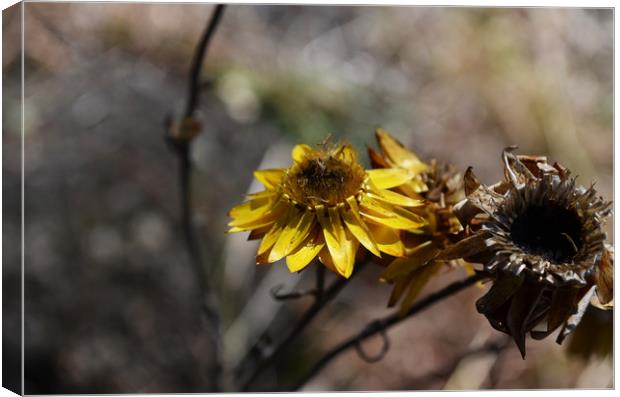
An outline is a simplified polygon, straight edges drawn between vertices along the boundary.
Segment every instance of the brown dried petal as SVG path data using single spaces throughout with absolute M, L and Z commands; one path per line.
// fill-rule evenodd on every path
M 592 285 L 589 289 L 583 289 L 579 291 L 585 291 L 585 293 L 581 299 L 577 304 L 575 309 L 572 315 L 567 319 L 565 324 L 557 338 L 556 341 L 560 345 L 568 335 L 573 332 L 581 320 L 586 310 L 595 291 L 596 286 Z
M 478 188 L 481 184 L 481 183 L 477 178 L 473 172 L 473 167 L 470 166 L 466 171 L 463 178 L 464 184 L 464 188 L 466 196 L 468 196 L 478 189 Z
M 491 217 L 497 220 L 495 213 L 498 208 L 504 203 L 505 199 L 503 195 L 497 193 L 491 189 L 484 185 L 480 185 L 478 188 L 467 197 L 469 202 L 470 202 Z
M 497 311 L 512 297 L 523 282 L 523 277 L 517 277 L 506 274 L 502 274 L 494 281 L 493 285 L 486 294 L 476 301 L 476 308 L 479 313 L 487 315 L 492 315 Z
M 538 178 L 542 177 L 542 173 L 546 170 L 553 170 L 553 167 L 547 163 L 547 156 L 523 155 L 516 155 L 517 159 L 524 165 L 525 165 L 530 172 L 536 177 Z
M 567 287 L 568 288 L 558 288 L 554 290 L 552 300 L 547 319 L 547 330 L 543 332 L 539 331 L 532 331 L 531 336 L 535 339 L 543 339 L 555 331 L 558 327 L 564 323 L 574 309 L 579 293 L 579 289 Z
M 463 259 L 467 260 L 467 258 L 486 250 L 487 248 L 485 241 L 488 236 L 484 233 L 478 233 L 463 239 L 441 251 L 437 257 L 440 260 L 447 260 L 463 258 Z
M 597 296 L 599 301 L 605 309 L 609 309 L 613 307 L 613 305 L 605 306 L 613 302 L 613 282 L 614 272 L 613 268 L 614 264 L 614 251 L 612 246 L 606 244 L 602 254 L 595 277 L 595 281 L 597 286 Z
M 505 179 L 511 181 L 514 186 L 517 187 L 521 186 L 529 181 L 536 179 L 536 178 L 528 168 L 512 153 L 516 148 L 516 146 L 512 146 L 504 149 L 502 156 L 505 167 L 504 171 Z
M 390 163 L 380 154 L 372 148 L 369 147 L 367 148 L 370 160 L 373 167 L 374 168 L 390 168 L 392 167 Z
M 534 312 L 542 296 L 544 290 L 541 286 L 534 282 L 525 282 L 517 291 L 512 298 L 506 321 L 507 328 L 518 347 L 523 358 L 525 358 L 525 337 L 530 330 L 526 327 L 530 322 L 530 318 Z

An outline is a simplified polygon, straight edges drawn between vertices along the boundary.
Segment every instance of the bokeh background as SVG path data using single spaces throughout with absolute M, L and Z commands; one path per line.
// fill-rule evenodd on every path
M 257 186 L 252 180 L 253 169 L 288 165 L 293 143 L 320 143 L 329 132 L 333 138 L 350 140 L 362 153 L 373 141 L 373 129 L 382 125 L 423 157 L 449 160 L 462 170 L 471 165 L 486 184 L 501 178 L 500 152 L 506 145 L 518 144 L 521 153 L 544 154 L 572 169 L 586 185 L 595 180 L 600 194 L 612 200 L 612 146 L 613 11 L 592 9 L 508 9 L 397 7 L 257 6 L 228 6 L 203 71 L 206 84 L 200 108 L 205 127 L 193 146 L 195 219 L 203 251 L 220 299 L 227 391 L 235 390 L 239 385 L 232 370 L 266 327 L 274 339 L 309 306 L 310 298 L 285 303 L 272 300 L 269 289 L 281 283 L 287 290 L 309 288 L 313 273 L 289 274 L 281 263 L 257 268 L 253 262 L 256 242 L 246 242 L 246 235 L 226 235 L 227 210 Z M 25 393 L 207 392 L 215 385 L 207 370 L 213 353 L 200 321 L 198 294 L 179 225 L 177 161 L 164 142 L 164 119 L 183 108 L 191 54 L 213 9 L 212 5 L 76 3 L 26 3 L 25 8 L 25 361 Z M 391 349 L 383 360 L 372 365 L 361 360 L 353 350 L 341 356 L 308 384 L 304 390 L 380 390 L 520 388 L 605 388 L 613 386 L 611 313 L 591 310 L 579 336 L 558 347 L 552 340 L 528 341 L 528 358 L 523 361 L 513 343 L 493 352 L 479 347 L 503 339 L 473 307 L 484 290 L 473 288 L 390 330 Z M 369 265 L 300 336 L 289 353 L 255 383 L 254 390 L 275 390 L 293 382 L 324 352 L 371 320 L 386 313 L 390 286 L 376 282 L 381 269 Z M 19 291 L 20 61 L 18 9 L 4 11 L 3 102 L 4 282 Z M 425 289 L 425 294 L 465 275 L 460 269 L 440 276 Z M 5 357 L 19 357 L 19 341 L 5 333 Z M 14 324 L 19 312 L 5 312 L 5 324 Z M 380 349 L 379 338 L 364 346 L 370 352 Z M 570 354 L 572 348 L 595 354 Z

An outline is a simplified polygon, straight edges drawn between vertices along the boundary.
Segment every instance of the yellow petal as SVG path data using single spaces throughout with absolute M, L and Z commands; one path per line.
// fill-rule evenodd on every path
M 293 148 L 292 152 L 292 156 L 293 160 L 297 163 L 301 163 L 306 157 L 307 156 L 313 153 L 314 151 L 309 145 L 303 144 L 298 144 Z
M 364 223 L 359 214 L 356 203 L 355 206 L 342 213 L 343 220 L 349 231 L 360 241 L 362 245 L 375 255 L 379 257 L 381 256 L 378 248 L 367 227 Z M 355 202 L 355 198 L 349 198 L 354 202 Z
M 283 198 L 276 203 L 272 205 L 269 205 L 266 211 L 258 211 L 242 218 L 235 219 L 227 224 L 233 228 L 228 232 L 251 230 L 264 227 L 274 222 L 282 217 L 282 216 L 290 206 Z
M 410 172 L 405 169 L 399 168 L 387 168 L 383 169 L 375 169 L 367 170 L 366 172 L 371 182 L 379 189 L 387 189 L 399 186 L 404 184 L 411 180 L 413 176 Z
M 425 182 L 419 178 L 416 177 L 410 181 L 398 187 L 403 193 L 409 197 L 416 197 L 416 195 L 420 193 L 427 192 L 428 188 Z
M 296 251 L 286 257 L 286 261 L 289 271 L 294 272 L 298 272 L 304 269 L 317 255 L 325 245 L 323 240 L 319 234 L 309 236 L 305 242 L 301 244 Z
M 376 136 L 380 146 L 384 153 L 396 164 L 413 172 L 418 173 L 426 170 L 427 166 L 423 163 L 420 160 L 414 153 L 404 148 L 403 145 L 390 135 L 386 130 L 380 128 L 376 130 Z
M 413 277 L 405 298 L 402 303 L 400 311 L 400 314 L 404 316 L 408 311 L 416 298 L 433 275 L 437 273 L 441 269 L 442 264 L 438 262 L 434 262 L 418 269 Z
M 270 230 L 271 226 L 272 225 L 268 225 L 261 228 L 251 230 L 251 231 L 248 237 L 248 241 L 260 239 Z
M 338 212 L 337 208 L 327 208 L 321 207 L 317 209 L 318 220 L 323 229 L 323 234 L 332 260 L 338 273 L 346 277 L 350 276 L 352 270 L 354 259 L 354 254 L 352 258 L 350 254 L 352 247 L 352 238 L 348 240 Z
M 233 218 L 253 218 L 257 214 L 261 212 L 265 212 L 269 207 L 275 200 L 276 195 L 272 194 L 266 196 L 258 197 L 245 202 L 232 208 L 228 213 L 229 216 Z
M 277 198 L 279 195 L 279 193 L 275 191 L 269 190 L 259 192 L 246 194 L 248 195 L 245 196 L 253 200 L 253 199 L 272 198 Z
M 357 163 L 357 154 L 351 145 L 347 144 L 346 144 L 339 147 L 335 155 L 336 158 L 350 164 L 353 163 Z
M 377 191 L 378 194 L 376 194 L 369 192 L 369 196 L 378 200 L 392 204 L 401 206 L 410 207 L 417 207 L 425 205 L 427 202 L 424 200 L 419 200 L 411 198 L 389 190 L 382 189 Z
M 400 238 L 398 231 L 384 226 L 372 224 L 367 224 L 368 228 L 380 251 L 392 256 L 399 257 L 404 255 L 405 251 L 405 247 Z
M 339 273 L 338 272 L 334 264 L 328 248 L 326 245 L 319 251 L 318 257 L 319 259 L 327 268 L 335 273 Z
M 280 234 L 269 255 L 269 261 L 274 262 L 287 255 L 298 247 L 308 236 L 315 219 L 314 213 L 309 211 L 300 211 L 291 216 L 282 232 Z
M 405 230 L 412 232 L 420 231 L 427 223 L 424 218 L 418 215 L 397 206 L 392 206 L 388 204 L 379 202 L 366 196 L 362 199 L 360 212 L 364 218 L 372 222 L 398 229 Z
M 270 190 L 274 190 L 280 185 L 281 181 L 285 174 L 285 169 L 267 169 L 265 170 L 258 170 L 254 172 L 255 178 L 263 184 L 266 188 Z
M 268 251 L 275 244 L 286 225 L 291 216 L 294 216 L 297 210 L 292 207 L 285 216 L 281 216 L 273 225 L 272 227 L 263 238 L 260 244 L 257 252 L 257 256 L 260 256 Z
M 398 258 L 393 261 L 388 266 L 379 277 L 385 281 L 392 282 L 413 272 L 427 263 L 428 261 L 436 256 L 439 250 L 433 241 L 428 241 L 422 244 L 421 244 L 410 252 L 407 252 L 407 257 Z
M 395 280 L 393 289 L 388 302 L 388 307 L 392 307 L 401 299 L 402 295 L 405 291 L 411 280 L 414 274 L 414 271 L 406 277 Z

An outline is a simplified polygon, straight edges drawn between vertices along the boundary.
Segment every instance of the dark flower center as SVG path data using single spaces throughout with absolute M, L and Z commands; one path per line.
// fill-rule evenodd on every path
M 529 253 L 542 256 L 552 261 L 563 262 L 571 260 L 582 246 L 581 231 L 582 227 L 580 219 L 575 212 L 557 205 L 545 205 L 543 206 L 533 206 L 528 208 L 514 220 L 511 226 L 511 235 L 514 242 Z
M 364 171 L 358 163 L 350 164 L 330 156 L 308 159 L 295 171 L 288 176 L 286 185 L 291 196 L 300 202 L 311 206 L 320 205 L 334 205 L 345 202 L 346 198 L 355 194 L 359 191 L 364 178 Z

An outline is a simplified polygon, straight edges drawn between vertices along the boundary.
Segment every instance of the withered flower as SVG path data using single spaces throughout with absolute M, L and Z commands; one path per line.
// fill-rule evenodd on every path
M 493 284 L 489 291 L 476 302 L 477 310 L 485 315 L 494 328 L 512 336 L 525 358 L 525 340 L 527 332 L 535 339 L 542 339 L 562 327 L 556 340 L 559 345 L 577 326 L 590 302 L 605 309 L 613 307 L 613 252 L 605 242 L 606 236 L 601 228 L 602 223 L 611 212 L 610 203 L 597 196 L 595 189 L 578 186 L 568 170 L 558 164 L 549 165 L 545 157 L 517 156 L 512 153 L 513 147 L 503 152 L 504 180 L 492 186 L 485 186 L 478 181 L 470 167 L 463 178 L 467 198 L 455 207 L 455 212 L 469 235 L 439 255 L 445 259 L 462 258 L 469 262 L 483 264 L 483 270 L 491 277 Z
M 426 207 L 417 209 L 429 221 L 425 227 L 417 230 L 405 230 L 401 232 L 406 249 L 406 256 L 399 258 L 390 258 L 386 269 L 380 276 L 382 280 L 394 285 L 388 304 L 390 307 L 401 301 L 401 313 L 405 313 L 410 307 L 427 282 L 445 266 L 445 261 L 435 261 L 437 254 L 449 244 L 451 237 L 463 229 L 452 210 L 452 206 L 464 197 L 461 176 L 452 165 L 440 163 L 433 159 L 428 164 L 420 160 L 416 154 L 410 151 L 383 129 L 377 129 L 376 136 L 381 152 L 369 148 L 368 150 L 372 165 L 376 168 L 398 168 L 407 170 L 416 176 L 407 183 L 394 188 L 395 191 L 412 198 L 423 199 L 430 203 Z

